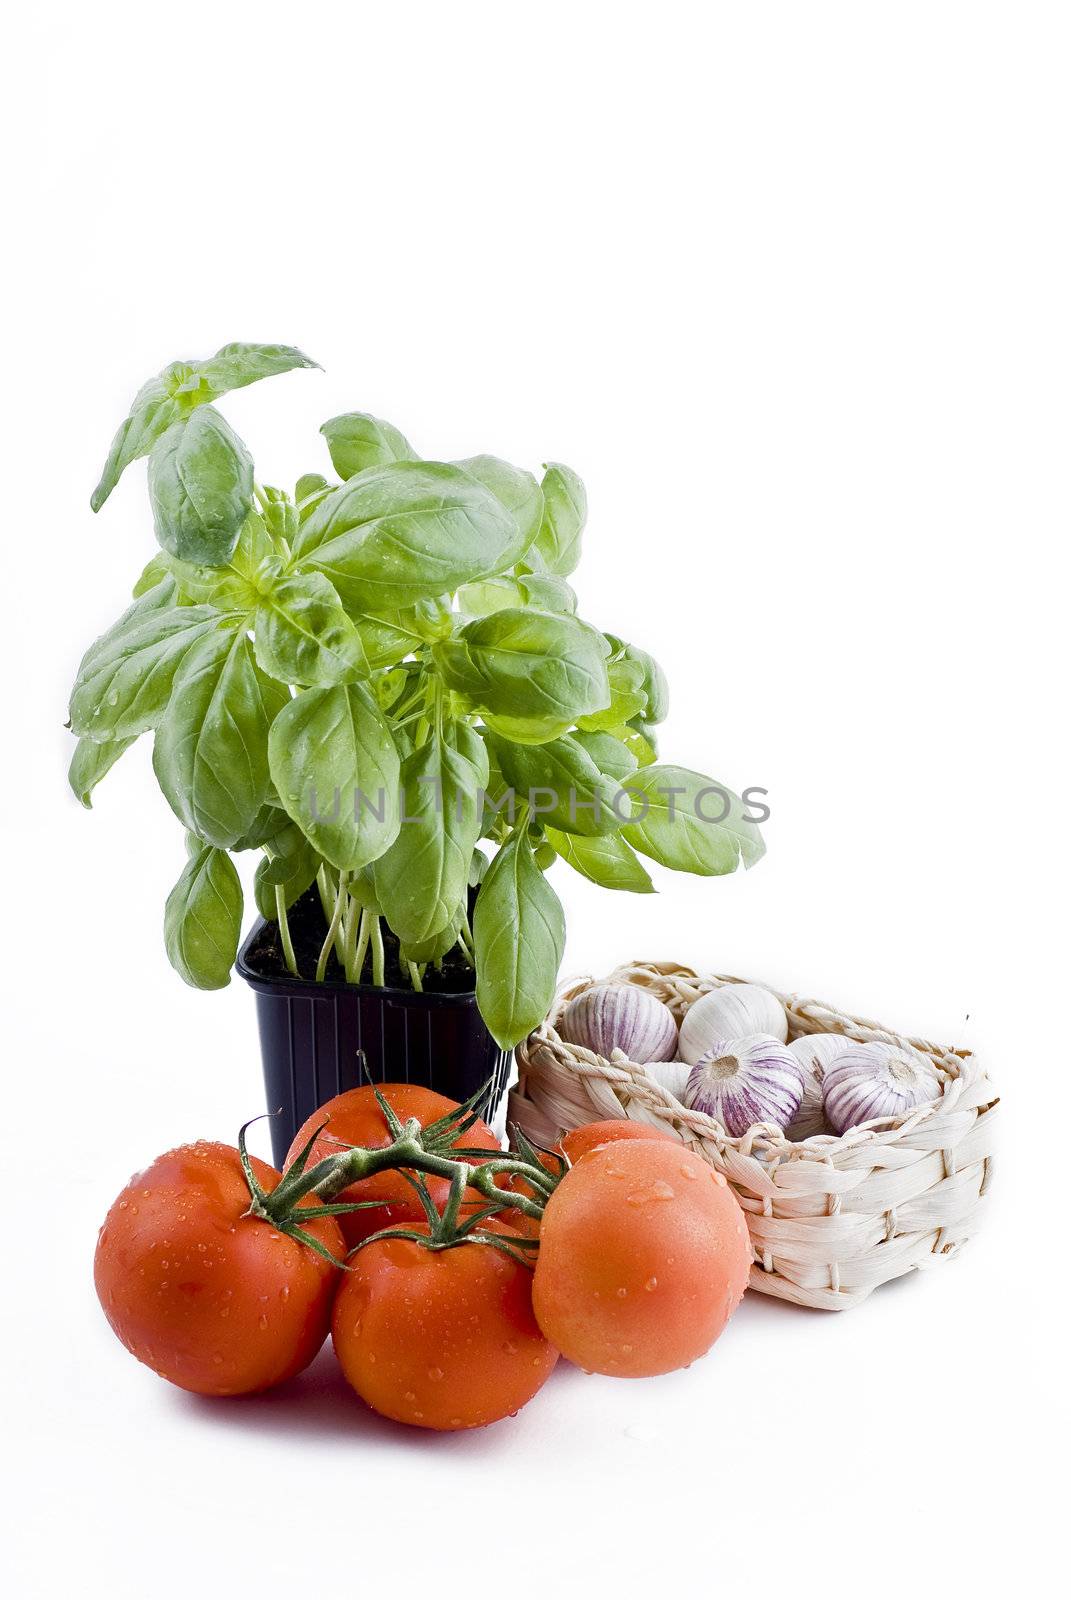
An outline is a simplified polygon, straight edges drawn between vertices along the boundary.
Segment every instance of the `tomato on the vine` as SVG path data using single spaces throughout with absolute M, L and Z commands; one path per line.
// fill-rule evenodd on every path
M 540 1248 L 534 1274 L 533 1303 L 539 1327 L 561 1353 L 586 1370 L 627 1377 L 655 1375 L 686 1366 L 706 1352 L 718 1336 L 747 1287 L 752 1252 L 743 1213 L 722 1175 L 676 1141 L 651 1140 L 620 1141 L 585 1154 L 561 1181 L 547 1203 L 540 1231 Z
M 329 1325 L 337 1268 L 312 1248 L 250 1213 L 251 1196 L 236 1148 L 202 1141 L 169 1152 L 135 1175 L 114 1202 L 100 1231 L 94 1265 L 95 1287 L 106 1317 L 121 1341 L 137 1358 L 177 1386 L 203 1395 L 243 1395 L 273 1387 L 303 1370 L 322 1347 Z M 346 1247 L 334 1217 L 301 1219 L 301 1210 L 317 1203 L 311 1195 L 297 1207 L 294 1220 L 338 1260 Z M 281 1176 L 265 1163 L 250 1157 L 255 1179 L 270 1194 Z
M 352 1258 L 336 1299 L 332 1323 L 333 1344 L 347 1380 L 366 1403 L 382 1415 L 407 1424 L 440 1431 L 474 1428 L 497 1421 L 519 1410 L 543 1386 L 558 1356 L 541 1332 L 532 1311 L 532 1270 L 490 1244 L 468 1241 L 435 1250 L 409 1239 L 392 1238 L 368 1242 Z
M 375 1095 L 377 1090 L 402 1122 L 414 1117 L 423 1128 L 459 1109 L 458 1103 L 429 1089 L 405 1083 L 358 1087 L 330 1100 L 300 1127 L 287 1155 L 286 1166 L 295 1160 L 316 1130 L 325 1124 L 312 1146 L 307 1170 L 320 1160 L 338 1154 L 347 1144 L 376 1149 L 387 1147 L 393 1139 Z M 388 1170 L 353 1183 L 333 1198 L 339 1203 L 378 1201 L 381 1205 L 344 1215 L 339 1219 L 347 1242 L 352 1247 L 382 1229 L 399 1225 L 408 1226 L 423 1219 L 424 1211 L 408 1180 L 397 1170 Z M 485 1149 L 491 1154 L 501 1154 L 500 1146 L 491 1129 L 479 1119 L 453 1142 L 455 1146 Z M 450 1189 L 444 1178 L 428 1177 L 425 1181 L 435 1206 L 441 1210 Z M 472 1206 L 483 1202 L 475 1195 Z
M 557 1157 L 563 1157 L 568 1166 L 572 1166 L 583 1156 L 608 1144 L 636 1140 L 674 1140 L 674 1136 L 665 1130 L 622 1117 L 582 1125 L 564 1134 L 552 1151 L 539 1153 L 540 1164 L 557 1179 L 562 1173 L 562 1161 Z M 517 1210 L 502 1214 L 512 1231 L 530 1238 L 538 1238 L 541 1221 Z M 530 1198 L 536 1197 L 534 1187 L 523 1178 L 510 1179 L 504 1176 L 498 1185 Z

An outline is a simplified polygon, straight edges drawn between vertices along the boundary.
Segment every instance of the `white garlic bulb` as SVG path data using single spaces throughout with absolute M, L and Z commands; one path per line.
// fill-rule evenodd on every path
M 692 1067 L 686 1062 L 675 1060 L 671 1061 L 647 1063 L 648 1075 L 675 1099 L 683 1103 L 687 1083 Z
M 686 1012 L 680 1030 L 680 1056 L 693 1066 L 719 1041 L 760 1033 L 769 1035 L 783 1043 L 788 1039 L 788 1023 L 784 1007 L 776 996 L 759 986 L 747 984 L 727 984 L 702 996 Z
M 939 1078 L 930 1060 L 909 1048 L 875 1042 L 867 1044 L 854 1044 L 835 1059 L 824 1072 L 823 1101 L 826 1118 L 836 1133 L 842 1134 L 850 1128 L 869 1121 L 904 1116 L 917 1106 L 938 1099 L 942 1092 Z
M 796 1143 L 814 1135 L 828 1132 L 823 1106 L 823 1082 L 825 1070 L 831 1062 L 857 1042 L 842 1034 L 821 1033 L 801 1036 L 789 1043 L 789 1048 L 799 1059 L 804 1075 L 804 1092 L 798 1112 L 785 1130 L 787 1137 Z
M 740 1138 L 756 1123 L 771 1123 L 784 1129 L 798 1112 L 804 1085 L 803 1071 L 799 1060 L 785 1044 L 769 1034 L 755 1033 L 744 1037 L 717 1043 L 691 1070 L 686 1088 L 685 1105 L 718 1119 L 730 1134 Z
M 560 1038 L 589 1049 L 608 1060 L 614 1048 L 621 1050 L 630 1061 L 642 1063 L 671 1060 L 676 1053 L 678 1040 L 677 1024 L 668 1007 L 647 990 L 633 984 L 601 984 L 590 987 L 568 1003 L 556 1025 Z

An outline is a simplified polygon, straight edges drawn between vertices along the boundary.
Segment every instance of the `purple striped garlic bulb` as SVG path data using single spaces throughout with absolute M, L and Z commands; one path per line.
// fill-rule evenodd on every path
M 910 1049 L 880 1042 L 854 1044 L 835 1059 L 824 1072 L 823 1101 L 826 1118 L 838 1135 L 865 1122 L 904 1116 L 917 1106 L 938 1099 L 942 1092 L 940 1081 L 930 1059 Z
M 799 1110 L 785 1130 L 787 1137 L 796 1143 L 814 1135 L 828 1133 L 823 1104 L 823 1083 L 825 1071 L 833 1060 L 855 1045 L 856 1041 L 842 1034 L 821 1033 L 801 1036 L 790 1042 L 789 1048 L 800 1061 L 804 1078 L 804 1091 Z
M 771 1035 L 758 1033 L 715 1044 L 690 1071 L 685 1094 L 685 1105 L 718 1119 L 732 1136 L 741 1137 L 756 1123 L 772 1124 L 785 1129 L 799 1110 L 804 1088 L 804 1072 L 796 1055 L 783 1043 Z
M 568 1003 L 557 1023 L 557 1031 L 562 1039 L 589 1049 L 599 1056 L 609 1059 L 614 1048 L 620 1050 L 632 1061 L 638 1063 L 669 1061 L 677 1054 L 678 1028 L 672 1013 L 666 1005 L 647 990 L 632 984 L 600 984 L 590 987 Z

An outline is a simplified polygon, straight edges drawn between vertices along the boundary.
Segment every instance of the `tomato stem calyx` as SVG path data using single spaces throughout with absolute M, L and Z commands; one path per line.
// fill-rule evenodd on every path
M 484 1227 L 492 1217 L 511 1211 L 539 1221 L 546 1202 L 568 1166 L 556 1153 L 541 1151 L 516 1130 L 512 1131 L 517 1151 L 488 1158 L 485 1149 L 463 1147 L 456 1142 L 477 1121 L 477 1107 L 485 1096 L 486 1086 L 457 1109 L 423 1128 L 415 1118 L 402 1122 L 383 1095 L 375 1091 L 392 1142 L 381 1148 L 346 1146 L 310 1165 L 311 1152 L 328 1123 L 318 1126 L 272 1191 L 266 1191 L 256 1178 L 246 1148 L 247 1122 L 238 1133 L 238 1150 L 250 1193 L 249 1214 L 307 1245 L 339 1266 L 344 1266 L 300 1225 L 310 1219 L 384 1207 L 383 1201 L 335 1202 L 335 1197 L 356 1183 L 385 1171 L 399 1171 L 417 1194 L 426 1219 L 426 1229 L 391 1227 L 372 1234 L 364 1243 L 387 1238 L 407 1238 L 429 1249 L 442 1250 L 466 1242 L 486 1244 L 530 1265 L 538 1241 Z M 441 1212 L 436 1207 L 425 1179 L 436 1176 L 449 1182 L 449 1194 Z M 465 1215 L 465 1195 L 475 1190 L 484 1203 Z M 302 1204 L 313 1196 L 320 1204 Z M 558 1171 L 545 1164 L 550 1156 Z

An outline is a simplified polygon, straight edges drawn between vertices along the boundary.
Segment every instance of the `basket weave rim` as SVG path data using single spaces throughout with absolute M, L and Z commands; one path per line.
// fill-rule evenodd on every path
M 532 1054 L 548 1050 L 562 1066 L 579 1060 L 629 1091 L 641 1079 L 648 1104 L 661 1101 L 666 1113 L 696 1136 L 715 1139 L 722 1147 L 769 1162 L 816 1161 L 831 1162 L 836 1156 L 866 1145 L 893 1143 L 935 1118 L 953 1110 L 965 1091 L 987 1075 L 971 1051 L 954 1049 L 902 1033 L 819 1000 L 782 993 L 767 982 L 722 974 L 703 974 L 681 963 L 636 961 L 620 964 L 606 977 L 579 976 L 560 985 L 548 1018 L 516 1049 L 522 1074 Z M 792 1037 L 821 1032 L 839 1033 L 862 1042 L 888 1042 L 920 1052 L 931 1058 L 942 1086 L 941 1097 L 913 1108 L 904 1115 L 872 1120 L 852 1128 L 842 1135 L 816 1134 L 798 1142 L 789 1140 L 781 1128 L 773 1124 L 755 1124 L 742 1136 L 731 1136 L 718 1119 L 686 1107 L 651 1077 L 646 1064 L 633 1062 L 617 1049 L 610 1059 L 562 1039 L 554 1025 L 568 1002 L 597 983 L 637 983 L 646 988 L 678 989 L 676 1001 L 666 1000 L 678 1018 L 687 1007 L 680 997 L 680 988 L 695 991 L 688 1004 L 708 992 L 733 984 L 749 983 L 775 994 L 785 1007 Z

